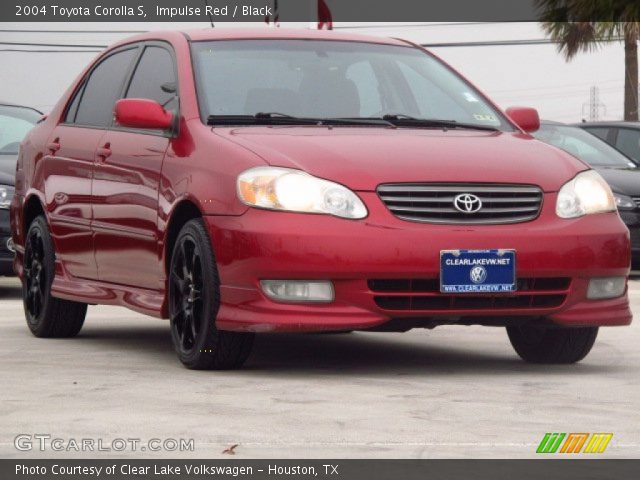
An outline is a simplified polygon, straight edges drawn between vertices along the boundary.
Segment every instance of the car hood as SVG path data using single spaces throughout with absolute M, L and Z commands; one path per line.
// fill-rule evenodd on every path
M 372 191 L 381 183 L 430 182 L 468 182 L 536 184 L 546 191 L 556 191 L 578 172 L 588 168 L 585 164 L 560 150 L 549 146 L 525 134 L 487 131 L 349 127 L 256 127 L 214 128 L 215 133 L 254 152 L 270 165 L 300 169 L 316 176 L 341 183 L 355 190 Z
M 614 192 L 632 196 L 640 196 L 640 168 L 635 168 L 631 169 L 625 168 L 596 168 L 595 168 L 608 183 Z
M 16 163 L 17 155 L 0 155 L 0 184 L 5 185 L 15 185 L 15 181 Z

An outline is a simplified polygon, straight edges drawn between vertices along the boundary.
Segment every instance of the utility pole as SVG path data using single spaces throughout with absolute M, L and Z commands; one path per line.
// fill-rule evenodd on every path
M 594 122 L 600 120 L 600 109 L 604 110 L 603 111 L 604 115 L 606 115 L 606 105 L 600 102 L 599 95 L 599 87 L 593 85 L 590 89 L 590 101 L 587 103 L 583 103 L 582 108 L 582 113 L 584 117 L 585 110 L 588 109 L 589 121 Z

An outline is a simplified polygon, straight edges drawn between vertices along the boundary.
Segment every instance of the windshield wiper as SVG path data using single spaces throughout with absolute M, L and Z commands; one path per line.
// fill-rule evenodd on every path
M 458 122 L 454 120 L 430 119 L 417 118 L 404 114 L 387 114 L 382 117 L 382 119 L 390 122 L 397 126 L 435 127 L 456 129 L 455 128 L 480 130 L 487 131 L 498 131 L 498 128 L 492 126 Z
M 299 117 L 277 112 L 259 112 L 253 115 L 211 115 L 207 117 L 207 125 L 316 125 L 320 126 L 331 125 L 378 125 L 390 127 L 396 127 L 393 123 L 387 120 L 380 118 L 329 118 Z

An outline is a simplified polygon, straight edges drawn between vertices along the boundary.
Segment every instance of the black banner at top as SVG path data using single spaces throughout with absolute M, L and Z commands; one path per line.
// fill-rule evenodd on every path
M 0 22 L 176 22 L 318 22 L 322 25 L 338 22 L 408 22 L 423 21 L 436 22 L 459 21 L 471 22 L 476 21 L 537 21 L 538 17 L 537 0 L 305 0 L 81 0 L 1 0 L 0 5 Z

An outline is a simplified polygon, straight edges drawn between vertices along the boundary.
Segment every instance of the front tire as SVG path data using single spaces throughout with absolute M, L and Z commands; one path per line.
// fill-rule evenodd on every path
M 34 336 L 42 338 L 57 338 L 74 337 L 80 332 L 86 316 L 87 304 L 69 301 L 56 298 L 51 296 L 51 287 L 55 274 L 55 255 L 53 243 L 44 216 L 38 216 L 30 225 L 26 238 L 25 246 L 23 279 L 22 283 L 23 301 L 27 325 Z
M 585 358 L 592 348 L 598 333 L 598 327 L 575 327 L 571 328 L 551 327 L 540 325 L 526 325 L 522 326 L 507 326 L 507 331 L 511 344 L 520 357 L 527 362 L 545 364 L 568 364 L 575 363 Z
M 220 282 L 210 239 L 202 219 L 194 219 L 185 224 L 177 238 L 171 259 L 169 273 L 169 310 L 173 345 L 180 360 L 187 368 L 204 370 L 211 369 L 221 370 L 240 368 L 250 354 L 254 338 L 254 333 L 238 333 L 218 330 L 215 325 L 215 321 L 219 307 L 220 289 Z

